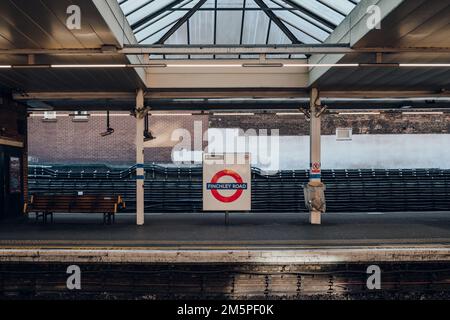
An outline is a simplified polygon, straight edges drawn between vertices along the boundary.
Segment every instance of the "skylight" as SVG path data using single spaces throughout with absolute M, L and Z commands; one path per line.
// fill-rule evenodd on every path
M 168 0 L 118 0 L 140 44 L 213 45 L 269 45 L 292 44 L 315 44 L 324 42 L 333 31 L 357 5 L 360 0 Z M 294 56 L 279 56 L 275 58 L 299 58 Z M 255 58 L 252 56 L 232 57 L 235 58 Z M 223 58 L 219 56 L 206 58 Z M 185 57 L 171 57 L 175 58 L 187 58 Z

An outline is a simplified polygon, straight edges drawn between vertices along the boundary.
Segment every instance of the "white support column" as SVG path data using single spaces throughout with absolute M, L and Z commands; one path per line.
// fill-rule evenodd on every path
M 311 89 L 310 106 L 310 169 L 310 182 L 317 183 L 321 183 L 321 119 L 321 115 L 317 116 L 319 111 L 317 108 L 318 104 L 320 107 L 320 100 L 319 91 L 315 88 Z
M 311 195 L 310 202 L 310 220 L 311 224 L 321 224 L 321 215 L 325 207 L 325 201 L 322 189 L 324 186 L 321 180 L 321 112 L 322 114 L 319 91 L 316 87 L 311 90 L 310 103 L 310 180 L 308 186 Z
M 142 89 L 139 89 L 137 93 L 136 100 L 136 167 L 136 203 L 137 225 L 144 225 L 144 182 L 145 178 L 144 165 L 144 123 L 145 119 L 144 104 L 144 93 Z

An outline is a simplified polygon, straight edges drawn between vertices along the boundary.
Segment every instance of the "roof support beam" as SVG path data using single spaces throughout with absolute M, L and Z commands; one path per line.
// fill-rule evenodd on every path
M 296 12 L 299 10 L 292 10 L 288 12 L 297 17 L 319 29 L 329 34 L 331 33 L 331 30 L 313 18 L 307 15 L 303 14 L 303 17 L 300 13 Z M 284 8 L 286 4 L 284 3 L 279 3 L 283 0 L 269 0 L 275 4 Z
M 200 7 L 201 7 L 205 4 L 207 0 L 200 0 L 197 4 L 184 15 L 167 33 L 156 43 L 161 44 L 162 44 L 172 36 L 184 23 L 188 21 L 188 19 L 194 15 Z
M 305 45 L 301 44 L 271 45 L 206 45 L 199 46 L 173 45 L 153 45 L 127 46 L 117 51 L 123 54 L 171 54 L 175 55 L 190 54 L 206 55 L 221 54 L 314 54 L 339 54 L 362 53 L 412 53 L 435 54 L 450 54 L 450 48 L 446 47 L 411 47 L 405 48 L 383 47 L 351 48 L 349 44 L 343 43 L 338 44 L 311 44 Z M 32 54 L 35 52 L 28 52 L 27 53 Z M 3 50 L 0 50 L 1 55 Z
M 194 54 L 197 55 L 210 55 L 219 54 L 223 55 L 250 54 L 339 54 L 362 53 L 410 53 L 433 54 L 450 54 L 450 47 L 405 47 L 401 48 L 387 47 L 378 47 L 352 48 L 348 43 L 332 44 L 325 43 L 321 44 L 304 45 L 300 44 L 286 45 L 206 45 L 199 46 L 195 45 L 126 45 L 122 48 L 63 49 L 0 49 L 0 55 L 74 55 L 112 55 L 116 54 L 135 55 L 151 54 L 182 55 Z
M 278 17 L 278 16 L 273 13 L 273 11 L 269 10 L 268 6 L 265 4 L 263 0 L 254 0 L 257 5 L 262 9 L 263 9 L 265 13 L 283 32 L 292 42 L 292 43 L 297 44 L 301 43 L 297 38 L 289 29 Z
M 214 26 L 213 35 L 214 39 L 213 40 L 213 44 L 216 45 L 217 43 L 217 35 L 218 11 L 218 0 L 215 0 L 214 5 Z M 216 57 L 214 54 L 213 59 L 217 58 Z
M 240 37 L 240 39 L 239 44 L 241 45 L 243 44 L 244 28 L 245 24 L 246 8 L 246 1 L 248 0 L 243 0 L 242 16 L 241 19 Z M 238 55 L 239 59 L 241 58 L 241 55 Z M 269 26 L 271 22 L 272 21 L 269 21 Z
M 368 29 L 366 23 L 370 15 L 369 7 L 372 5 L 372 1 L 361 1 L 358 5 L 356 10 L 353 10 L 333 32 L 324 43 L 348 43 L 350 47 L 352 47 L 375 30 Z M 376 5 L 380 8 L 381 14 L 381 24 L 399 7 L 408 2 L 405 0 L 378 0 Z M 345 58 L 345 54 L 341 55 L 315 55 L 311 57 L 310 62 L 332 64 L 340 62 Z M 325 68 L 313 68 L 310 73 L 310 86 L 315 84 L 330 70 Z M 380 50 L 379 53 L 387 53 L 387 51 Z M 423 47 L 423 53 L 427 52 Z
M 299 88 L 288 89 L 272 88 L 247 88 L 211 89 L 206 88 L 202 89 L 153 89 L 146 92 L 145 99 L 234 99 L 238 98 L 243 99 L 293 99 L 308 98 L 308 90 Z M 333 100 L 344 103 L 346 99 L 361 99 L 374 103 L 374 99 L 382 99 L 376 102 L 382 101 L 391 103 L 398 99 L 403 102 L 409 99 L 409 102 L 419 101 L 428 102 L 432 102 L 433 100 L 446 102 L 450 104 L 450 91 L 443 92 L 427 91 L 419 91 L 321 91 L 321 96 L 325 99 Z M 29 92 L 25 93 L 13 93 L 13 99 L 17 101 L 28 101 L 32 100 L 49 101 L 65 101 L 72 100 L 76 102 L 85 101 L 98 101 L 101 103 L 104 101 L 131 101 L 134 105 L 136 96 L 136 92 Z M 105 108 L 110 106 L 105 104 Z
M 219 89 L 206 88 L 166 89 L 152 89 L 145 92 L 145 105 L 151 106 L 153 110 L 259 110 L 294 110 L 298 111 L 300 107 L 306 107 L 309 102 L 308 90 L 304 88 L 244 88 L 230 87 Z M 324 105 L 328 106 L 330 110 L 398 110 L 406 105 L 410 108 L 401 111 L 428 110 L 450 112 L 450 92 L 422 91 L 370 91 L 322 91 L 321 95 Z M 37 92 L 13 93 L 13 99 L 20 103 L 29 105 L 32 110 L 38 111 L 57 110 L 68 111 L 91 110 L 115 110 L 130 111 L 136 108 L 136 92 Z
M 138 11 L 142 9 L 148 5 L 155 1 L 156 0 L 148 0 L 148 1 L 142 4 L 136 8 L 131 11 L 126 13 L 125 16 L 127 17 Z M 122 4 L 121 2 L 120 5 Z
M 156 23 L 169 16 L 174 12 L 172 11 L 171 11 L 159 16 L 158 18 L 153 21 L 148 25 L 141 28 L 139 28 L 135 30 L 134 31 L 136 35 L 140 32 L 151 26 Z M 155 31 L 148 35 L 146 37 L 139 40 L 139 43 L 141 43 L 152 37 L 162 31 L 166 29 L 176 23 L 176 18 L 175 20 L 169 23 Z M 181 6 L 185 6 L 189 4 L 195 0 L 190 0 Z M 189 41 L 188 44 L 190 44 Z
M 317 15 L 317 14 L 306 8 L 293 1 L 289 0 L 283 0 L 284 2 L 303 13 L 309 16 L 318 21 L 327 27 L 334 30 L 336 28 L 337 24 L 331 22 Z

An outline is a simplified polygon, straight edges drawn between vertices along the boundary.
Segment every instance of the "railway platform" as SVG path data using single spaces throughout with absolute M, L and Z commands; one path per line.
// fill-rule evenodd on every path
M 175 298 L 196 299 L 384 299 L 388 298 L 403 299 L 447 299 L 450 295 L 450 223 L 447 212 L 398 213 L 327 214 L 321 227 L 309 225 L 306 214 L 236 214 L 231 216 L 230 223 L 225 226 L 222 214 L 148 214 L 146 226 L 137 227 L 133 224 L 135 216 L 127 214 L 118 217 L 116 225 L 101 225 L 94 216 L 56 215 L 54 224 L 43 225 L 35 222 L 32 218 L 0 226 L 0 273 L 2 277 L 0 294 L 4 298 L 26 297 L 48 299 L 171 299 Z M 83 286 L 79 292 L 66 289 L 67 268 L 74 265 L 80 267 Z M 381 290 L 368 290 L 367 282 L 373 265 L 381 271 Z
M 102 225 L 101 216 L 70 214 L 55 215 L 54 224 L 43 224 L 35 222 L 34 217 L 22 218 L 19 223 L 15 220 L 10 222 L 6 221 L 0 225 L 0 247 L 51 247 L 55 248 L 106 247 L 124 247 L 163 248 L 172 247 L 177 248 L 230 249 L 246 247 L 276 247 L 280 248 L 311 247 L 319 248 L 339 246 L 416 245 L 436 244 L 441 245 L 450 245 L 450 212 L 399 212 L 395 213 L 329 213 L 325 215 L 322 227 L 318 228 L 308 223 L 308 215 L 303 213 L 272 213 L 230 214 L 229 225 L 225 224 L 224 215 L 220 213 L 146 214 L 147 225 L 141 226 L 134 225 L 136 215 L 125 213 L 118 215 L 115 225 Z

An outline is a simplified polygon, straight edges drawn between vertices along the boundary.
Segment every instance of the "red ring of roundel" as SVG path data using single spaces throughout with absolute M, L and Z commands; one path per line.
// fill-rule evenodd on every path
M 235 201 L 240 198 L 243 193 L 243 189 L 236 190 L 236 192 L 232 195 L 227 197 L 220 194 L 218 190 L 214 189 L 212 190 L 211 191 L 212 195 L 219 201 L 223 202 L 224 203 L 231 203 Z M 224 170 L 219 172 L 212 178 L 211 183 L 218 183 L 219 179 L 220 179 L 225 176 L 229 176 L 233 178 L 236 182 L 237 183 L 242 184 L 243 182 L 242 178 L 239 174 L 234 171 L 230 170 Z

